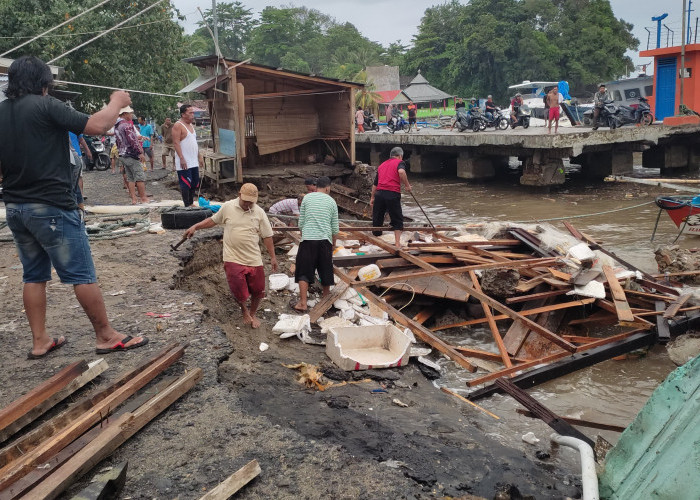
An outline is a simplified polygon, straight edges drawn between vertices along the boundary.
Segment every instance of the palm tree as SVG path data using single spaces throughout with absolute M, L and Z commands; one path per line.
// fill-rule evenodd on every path
M 353 81 L 366 84 L 363 88 L 358 90 L 355 95 L 355 101 L 357 106 L 361 106 L 363 110 L 369 110 L 377 116 L 379 113 L 379 104 L 383 99 L 381 95 L 375 91 L 376 86 L 373 81 L 368 81 L 366 70 L 362 70 L 353 77 Z

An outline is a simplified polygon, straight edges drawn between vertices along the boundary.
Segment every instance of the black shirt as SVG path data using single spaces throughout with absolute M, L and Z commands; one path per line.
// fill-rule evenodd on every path
M 26 95 L 19 98 L 6 100 L 0 103 L 0 167 L 3 179 L 3 199 L 5 203 L 39 203 L 51 205 L 67 210 L 77 209 L 72 182 L 72 169 L 70 157 L 68 130 L 81 135 L 90 116 L 72 109 L 62 102 L 50 96 Z
M 455 105 L 455 109 L 464 108 L 465 108 L 465 103 L 463 102 L 457 102 Z

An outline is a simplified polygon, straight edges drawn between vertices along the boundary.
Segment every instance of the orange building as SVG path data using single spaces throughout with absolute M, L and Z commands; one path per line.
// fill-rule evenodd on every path
M 680 101 L 681 46 L 674 46 L 643 51 L 639 52 L 640 57 L 654 57 L 654 95 L 649 101 L 656 119 L 660 120 L 677 114 Z M 690 109 L 700 112 L 700 44 L 686 44 L 685 62 L 684 103 Z

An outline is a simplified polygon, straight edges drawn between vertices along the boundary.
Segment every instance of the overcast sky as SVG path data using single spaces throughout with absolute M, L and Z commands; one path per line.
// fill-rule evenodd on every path
M 364 36 L 385 46 L 392 42 L 400 40 L 405 44 L 409 44 L 416 33 L 425 9 L 429 6 L 441 4 L 441 0 L 299 0 L 290 1 L 258 0 L 241 0 L 243 4 L 258 14 L 267 5 L 279 7 L 292 5 L 313 8 L 332 16 L 339 22 L 352 22 Z M 648 27 L 652 32 L 651 44 L 655 44 L 656 25 L 650 18 L 668 12 L 669 16 L 664 22 L 671 30 L 675 31 L 675 44 L 680 45 L 682 0 L 610 0 L 615 16 L 635 25 L 632 33 L 640 40 L 640 50 L 646 49 L 648 35 L 644 28 Z M 201 17 L 197 10 L 197 6 L 204 10 L 212 7 L 211 0 L 173 0 L 174 4 L 187 19 L 185 26 L 187 33 L 191 33 Z M 639 58 L 636 53 L 629 53 L 637 65 L 652 60 Z M 697 11 L 691 13 L 691 25 L 694 30 Z M 668 31 L 662 28 L 662 47 Z M 386 26 L 394 26 L 389 31 Z M 694 1 L 700 6 L 700 0 Z

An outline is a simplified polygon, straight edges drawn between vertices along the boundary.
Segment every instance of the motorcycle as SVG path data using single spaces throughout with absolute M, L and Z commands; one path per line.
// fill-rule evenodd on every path
M 617 107 L 612 100 L 604 102 L 599 114 L 598 119 L 598 125 L 594 129 L 594 130 L 598 128 L 598 126 L 608 126 L 612 130 L 616 129 L 618 125 L 618 121 L 616 115 L 618 111 Z M 591 109 L 591 123 L 592 121 L 592 115 L 593 111 Z M 590 112 L 586 112 L 586 116 L 587 114 Z
M 400 111 L 392 112 L 392 118 L 391 122 L 387 124 L 388 129 L 391 134 L 395 133 L 396 131 L 400 131 L 404 130 L 408 128 L 408 122 L 404 118 Z
M 374 114 L 366 110 L 364 112 L 364 130 L 372 130 L 378 133 L 379 129 L 379 126 L 375 118 Z
M 104 171 L 110 168 L 110 159 L 109 154 L 106 150 L 105 145 L 99 137 L 89 136 L 83 136 L 93 158 L 91 159 L 85 155 L 85 165 L 87 170 L 91 170 L 95 169 L 99 171 Z
M 639 125 L 647 126 L 653 124 L 654 118 L 651 109 L 646 98 L 641 96 L 637 99 L 641 102 L 635 107 L 624 105 L 619 106 L 615 115 L 617 121 L 617 125 L 620 126 L 633 123 Z
M 460 133 L 464 131 L 471 128 L 471 118 L 468 112 L 463 108 L 457 108 L 455 116 L 455 125 Z
M 473 132 L 477 132 L 486 128 L 486 118 L 478 107 L 473 107 L 468 113 L 470 117 L 471 124 L 471 128 Z
M 492 118 L 490 120 L 485 114 L 485 122 L 484 129 L 488 127 L 493 127 L 500 130 L 506 130 L 509 125 L 509 121 L 504 114 L 503 110 L 497 107 L 495 112 L 492 114 Z
M 530 108 L 526 104 L 522 104 L 514 109 L 516 119 L 514 122 L 511 118 L 510 125 L 512 129 L 516 128 L 517 126 L 521 126 L 525 129 L 529 128 L 531 113 Z

